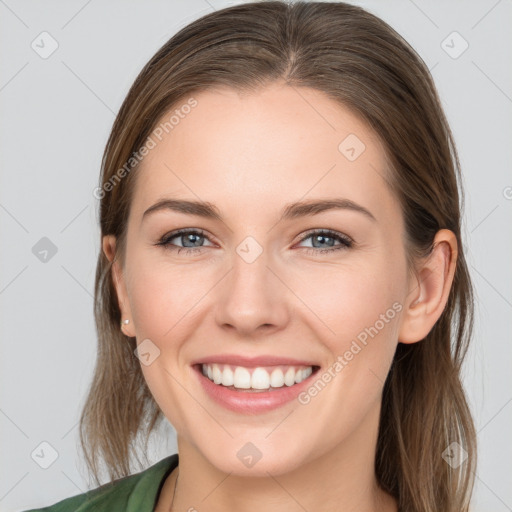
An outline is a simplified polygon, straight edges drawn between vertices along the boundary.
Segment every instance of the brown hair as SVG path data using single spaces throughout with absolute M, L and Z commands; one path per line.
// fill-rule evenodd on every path
M 473 292 L 462 245 L 460 212 L 464 205 L 460 167 L 454 141 L 428 68 L 407 42 L 381 19 L 358 7 L 343 3 L 263 1 L 229 7 L 204 16 L 181 29 L 148 62 L 134 82 L 118 114 L 104 152 L 102 164 L 100 213 L 101 237 L 111 234 L 117 237 L 117 258 L 124 262 L 125 235 L 137 164 L 132 158 L 147 141 L 155 125 L 170 108 L 199 91 L 225 85 L 239 91 L 252 91 L 278 80 L 295 87 L 312 87 L 357 113 L 377 133 L 383 143 L 392 173 L 389 185 L 399 201 L 405 221 L 405 248 L 409 266 L 414 271 L 418 259 L 431 253 L 435 233 L 443 227 L 454 232 L 458 245 L 458 259 L 453 283 L 444 312 L 424 340 L 410 344 L 399 343 L 384 386 L 375 467 L 376 476 L 381 487 L 397 499 L 401 511 L 459 512 L 468 510 L 476 464 L 476 432 L 461 381 L 461 368 L 473 331 Z M 144 380 L 139 361 L 134 354 L 136 339 L 126 337 L 120 330 L 120 312 L 111 273 L 111 264 L 100 250 L 95 281 L 95 313 L 99 344 L 94 376 L 81 417 L 80 438 L 89 469 L 99 483 L 99 460 L 105 461 L 111 480 L 131 473 L 131 455 L 137 456 L 138 437 L 145 433 L 145 442 L 163 416 Z M 446 463 L 445 450 L 456 441 L 468 455 L 461 465 Z M 133 169 L 125 169 L 129 160 Z

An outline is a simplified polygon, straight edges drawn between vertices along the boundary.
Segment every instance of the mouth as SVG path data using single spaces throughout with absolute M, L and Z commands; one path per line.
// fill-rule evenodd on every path
M 237 366 L 225 363 L 195 363 L 192 367 L 200 382 L 201 387 L 208 397 L 217 404 L 235 412 L 249 415 L 266 412 L 275 409 L 295 400 L 311 383 L 321 368 L 317 365 L 284 365 L 251 367 L 247 366 Z
M 258 393 L 275 391 L 285 386 L 291 387 L 302 382 L 318 371 L 320 367 L 316 365 L 307 366 L 303 365 L 289 365 L 267 366 L 252 367 L 236 366 L 231 364 L 205 363 L 194 364 L 195 370 L 199 372 L 216 385 L 222 386 L 228 389 L 243 392 L 251 392 Z

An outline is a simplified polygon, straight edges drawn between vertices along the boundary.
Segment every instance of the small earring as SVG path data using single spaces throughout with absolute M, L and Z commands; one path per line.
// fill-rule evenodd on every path
M 130 321 L 129 319 L 126 319 L 122 321 L 121 324 L 121 329 L 123 325 L 127 325 Z

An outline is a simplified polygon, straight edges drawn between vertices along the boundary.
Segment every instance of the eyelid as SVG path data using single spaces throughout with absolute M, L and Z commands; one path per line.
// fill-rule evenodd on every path
M 333 237 L 338 237 L 348 243 L 355 243 L 353 239 L 347 235 L 343 233 L 331 229 L 325 228 L 314 228 L 309 230 L 302 234 L 298 242 L 301 242 L 308 238 L 312 235 L 319 233 L 327 234 Z
M 159 240 L 158 245 L 163 245 L 171 240 L 171 239 L 189 234 L 196 234 L 211 242 L 215 241 L 215 238 L 204 230 L 200 228 L 182 228 L 164 234 Z M 189 247 L 184 249 L 190 249 Z M 200 249 L 201 247 L 196 248 Z

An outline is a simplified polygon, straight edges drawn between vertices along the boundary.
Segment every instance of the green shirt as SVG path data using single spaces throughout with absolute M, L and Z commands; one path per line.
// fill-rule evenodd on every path
M 144 471 L 119 479 L 83 493 L 63 500 L 48 507 L 28 510 L 24 512 L 122 512 L 153 512 L 163 485 L 166 478 L 178 464 L 179 458 L 178 454 L 174 454 L 161 460 Z

